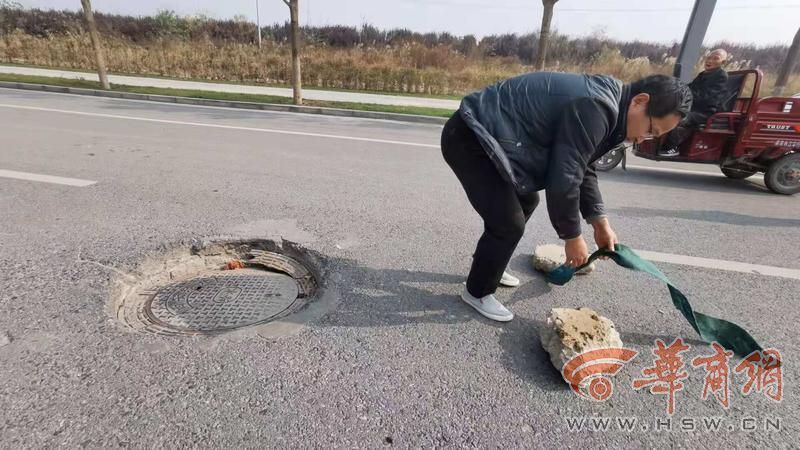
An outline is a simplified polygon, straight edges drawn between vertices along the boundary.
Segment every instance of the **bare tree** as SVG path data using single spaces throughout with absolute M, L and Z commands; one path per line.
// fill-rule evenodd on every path
M 799 28 L 789 49 L 786 57 L 778 73 L 777 79 L 773 90 L 772 95 L 777 96 L 782 96 L 785 88 L 788 83 L 788 79 L 793 70 L 794 67 L 800 59 L 800 30 Z
M 542 0 L 543 8 L 543 13 L 538 46 L 538 51 L 535 64 L 536 70 L 543 70 L 545 66 L 546 54 L 550 36 L 550 29 L 555 3 L 559 0 Z
M 292 76 L 293 98 L 294 105 L 302 105 L 301 69 L 300 64 L 300 40 L 299 17 L 299 0 L 282 0 L 290 9 L 291 36 L 292 58 Z
M 107 76 L 102 46 L 100 40 L 93 14 L 91 4 L 91 0 L 81 0 L 84 15 L 94 49 L 96 59 L 98 74 L 102 89 L 109 91 L 110 87 Z

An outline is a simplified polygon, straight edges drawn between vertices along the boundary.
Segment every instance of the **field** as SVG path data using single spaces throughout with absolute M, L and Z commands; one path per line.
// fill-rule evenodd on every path
M 537 34 L 493 36 L 478 40 L 471 36 L 456 37 L 445 33 L 418 34 L 405 30 L 382 31 L 366 25 L 360 28 L 343 27 L 305 28 L 302 61 L 304 86 L 314 88 L 359 90 L 424 95 L 459 96 L 503 78 L 533 70 L 530 64 L 535 54 Z M 240 21 L 217 21 L 205 18 L 182 18 L 164 11 L 157 16 L 138 18 L 97 14 L 109 72 L 253 84 L 287 85 L 290 77 L 290 49 L 286 39 L 285 24 L 264 27 L 265 42 L 260 49 L 253 41 L 255 25 Z M 61 68 L 93 70 L 94 62 L 89 36 L 83 32 L 80 17 L 77 13 L 0 8 L 0 62 Z M 555 34 L 548 66 L 549 70 L 603 73 L 628 81 L 653 73 L 670 73 L 678 46 L 639 42 L 619 42 L 601 37 L 573 38 Z M 746 67 L 759 67 L 766 72 L 766 94 L 771 90 L 775 72 L 786 51 L 786 47 L 764 47 L 719 43 L 734 55 L 728 70 Z M 800 92 L 800 76 L 794 75 L 786 92 Z

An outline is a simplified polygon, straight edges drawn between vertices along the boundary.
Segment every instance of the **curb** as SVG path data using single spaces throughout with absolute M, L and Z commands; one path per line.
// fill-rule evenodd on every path
M 0 81 L 0 88 L 16 89 L 102 97 L 191 105 L 283 112 L 311 114 L 345 117 L 362 118 L 397 121 L 414 123 L 442 125 L 447 122 L 447 118 L 396 113 L 390 113 L 307 106 L 285 105 L 206 99 L 160 95 L 143 94 L 82 88 L 78 88 L 48 85 L 28 83 Z

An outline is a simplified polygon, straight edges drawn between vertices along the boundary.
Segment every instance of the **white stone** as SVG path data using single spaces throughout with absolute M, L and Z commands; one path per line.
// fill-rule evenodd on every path
M 549 273 L 566 262 L 566 255 L 564 247 L 553 244 L 549 244 L 547 245 L 537 246 L 533 255 L 533 264 L 535 269 L 545 273 Z M 591 264 L 577 273 L 578 275 L 582 275 L 590 273 L 595 269 L 595 264 L 593 261 Z
M 8 345 L 12 342 L 12 339 L 8 333 L 4 332 L 0 332 L 0 347 L 2 347 Z
M 623 343 L 612 321 L 589 308 L 583 307 L 578 309 L 566 308 L 556 308 L 552 309 L 545 325 L 540 331 L 540 337 L 543 348 L 547 351 L 550 356 L 551 362 L 560 373 L 564 365 L 573 358 L 585 352 L 602 348 L 621 348 Z

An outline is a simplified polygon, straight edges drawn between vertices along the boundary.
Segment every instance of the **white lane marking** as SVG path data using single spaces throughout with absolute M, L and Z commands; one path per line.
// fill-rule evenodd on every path
M 97 183 L 96 181 L 68 178 L 41 174 L 13 171 L 0 169 L 0 178 L 7 178 L 56 184 L 79 187 L 86 187 Z
M 2 107 L 80 115 L 94 117 L 111 118 L 159 123 L 251 131 L 259 132 L 327 138 L 410 146 L 432 148 L 440 148 L 437 145 L 347 136 L 246 127 L 147 118 L 141 117 L 84 112 L 6 104 L 0 104 Z M 758 265 L 738 262 L 647 251 L 637 251 L 644 257 L 653 261 L 738 272 L 796 279 L 800 279 L 800 270 L 762 265 Z M 78 186 L 88 186 L 96 183 L 95 181 L 83 180 L 19 172 L 0 170 L 0 176 L 20 179 Z M 646 166 L 627 166 L 632 168 L 667 172 L 709 175 L 716 175 L 711 172 L 705 172 L 666 168 L 657 168 Z
M 192 122 L 150 118 L 133 116 L 86 112 L 8 104 L 0 104 L 0 107 L 37 111 L 60 113 L 93 117 L 120 119 L 144 122 L 203 127 L 212 128 L 259 132 L 277 134 L 302 136 L 379 143 L 406 146 L 432 148 L 440 148 L 438 145 L 369 138 L 293 131 L 262 128 Z
M 439 144 L 430 144 L 349 136 L 302 132 L 251 127 L 180 121 L 132 116 L 97 113 L 18 105 L 8 104 L 0 104 L 1 107 L 50 112 L 106 118 L 124 119 L 129 120 L 159 123 L 238 130 L 313 137 L 349 140 L 355 141 L 381 143 L 396 145 L 430 148 L 440 148 Z M 628 168 L 660 172 L 686 174 L 712 176 L 722 176 L 721 173 L 681 169 L 634 165 L 627 165 Z M 763 174 L 757 174 L 750 178 L 763 178 Z M 173 104 L 180 106 L 197 106 L 195 105 L 187 105 Z M 207 108 L 226 109 L 216 107 Z M 127 99 L 114 99 L 118 101 Z
M 687 266 L 713 269 L 744 273 L 800 280 L 800 269 L 795 269 L 722 260 L 674 254 L 640 250 L 635 250 L 639 255 L 648 260 L 653 261 Z
M 426 128 L 436 128 L 441 129 L 444 124 L 422 123 L 410 123 L 405 121 L 377 118 L 342 116 L 326 115 L 322 116 L 319 114 L 299 112 L 277 111 L 257 109 L 241 108 L 234 108 L 222 106 L 198 105 L 183 103 L 179 103 L 168 101 L 160 101 L 144 100 L 125 98 L 100 98 L 79 94 L 61 92 L 39 91 L 27 91 L 25 92 L 48 96 L 67 96 L 78 97 L 83 99 L 106 100 L 117 102 L 129 102 L 152 105 L 160 105 L 170 107 L 222 110 L 229 111 L 237 111 L 243 113 L 251 113 L 271 115 L 278 115 L 290 117 L 305 116 L 316 118 L 323 118 L 327 120 L 349 121 L 353 122 L 362 121 L 386 123 L 393 123 L 410 126 Z M 19 91 L 15 89 L 0 87 L 0 92 L 12 90 Z M 332 108 L 320 107 L 319 109 L 338 109 Z
M 694 175 L 717 176 L 724 176 L 721 172 L 703 171 L 680 169 L 671 168 L 663 167 L 643 166 L 637 165 L 627 165 L 627 168 L 630 168 L 640 170 L 646 170 L 660 172 L 670 173 L 689 174 Z M 763 178 L 763 174 L 755 174 L 750 178 Z

